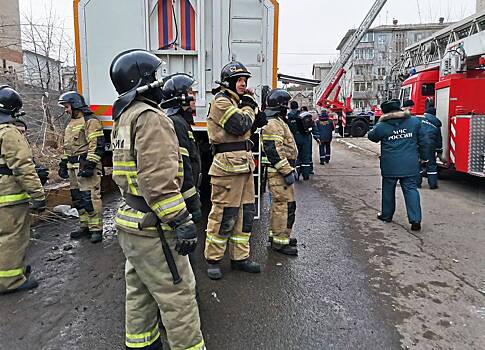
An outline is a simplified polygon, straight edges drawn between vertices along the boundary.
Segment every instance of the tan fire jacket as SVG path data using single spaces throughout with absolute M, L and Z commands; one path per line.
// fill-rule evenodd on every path
M 114 123 L 113 136 L 113 179 L 120 188 L 125 197 L 126 193 L 142 197 L 157 215 L 161 222 L 164 230 L 170 230 L 169 224 L 178 218 L 188 215 L 181 189 L 183 181 L 183 161 L 173 123 L 158 106 L 150 101 L 139 98 L 128 107 Z M 127 204 L 123 204 L 118 211 L 115 220 L 116 224 L 133 233 L 144 235 L 148 232 L 139 231 L 138 225 L 145 214 L 130 208 Z M 155 226 L 144 231 L 151 231 L 156 234 Z
M 255 119 L 255 112 L 251 107 L 247 106 L 239 108 L 239 96 L 230 90 L 222 87 L 220 92 L 218 92 L 210 103 L 208 117 L 208 134 L 210 143 L 215 145 L 220 144 L 245 141 L 250 139 L 252 125 Z M 213 162 L 208 175 L 217 176 L 235 175 L 254 171 L 255 166 L 252 153 L 244 150 L 239 151 L 219 153 L 214 156 Z
M 271 165 L 267 170 L 271 172 L 278 172 L 285 176 L 292 172 L 294 169 L 295 162 L 298 154 L 296 143 L 292 134 L 286 122 L 277 116 L 272 117 L 268 117 L 268 124 L 262 128 L 262 138 L 264 151 L 268 160 Z
M 99 163 L 104 150 L 104 136 L 102 124 L 96 117 L 95 115 L 84 115 L 83 112 L 76 110 L 66 128 L 64 136 L 64 160 L 71 156 L 87 155 L 86 159 L 95 163 Z
M 32 151 L 26 139 L 17 129 L 13 124 L 0 124 L 0 167 L 10 169 L 13 175 L 0 175 L 0 207 L 8 206 L 22 203 L 29 202 L 30 198 L 37 200 L 45 200 L 44 191 L 39 178 L 36 172 L 32 157 Z

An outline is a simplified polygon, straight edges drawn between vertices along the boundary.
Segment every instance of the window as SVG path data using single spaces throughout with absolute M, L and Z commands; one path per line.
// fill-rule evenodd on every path
M 367 86 L 366 84 L 367 90 L 372 90 L 373 86 L 372 82 L 367 82 Z
M 366 48 L 364 49 L 356 49 L 354 52 L 354 57 L 356 60 L 363 59 L 367 60 L 370 59 L 374 59 L 374 49 L 370 48 Z
M 424 33 L 415 33 L 414 36 L 414 42 L 417 42 L 422 40 L 424 35 L 422 34 Z
M 382 60 L 387 60 L 387 53 L 385 52 L 379 52 L 379 59 Z
M 422 96 L 434 96 L 435 94 L 435 84 L 433 83 L 429 83 L 427 84 L 423 84 L 422 87 L 422 93 L 421 91 Z
M 378 35 L 378 43 L 379 45 L 383 45 L 386 44 L 386 36 L 385 34 L 382 34 Z
M 384 84 L 378 84 L 377 89 L 379 92 L 383 92 L 385 89 L 385 88 Z
M 370 75 L 372 72 L 372 66 L 368 65 L 355 65 L 354 68 L 355 75 L 361 75 L 359 76 L 366 75 Z
M 362 43 L 369 43 L 374 42 L 374 33 L 372 32 L 366 32 L 361 40 Z
M 354 91 L 359 92 L 365 92 L 371 90 L 372 90 L 372 82 L 355 82 L 354 85 Z
M 386 71 L 385 67 L 379 67 L 378 70 L 378 75 L 380 76 L 384 76 L 386 75 Z
M 401 89 L 400 94 L 400 98 L 401 102 L 403 102 L 407 100 L 411 99 L 411 91 L 412 87 L 411 86 L 407 86 L 402 88 Z

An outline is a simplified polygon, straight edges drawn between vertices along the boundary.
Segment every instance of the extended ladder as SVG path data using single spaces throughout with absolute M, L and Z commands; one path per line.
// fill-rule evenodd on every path
M 377 0 L 375 2 L 359 27 L 347 42 L 344 47 L 338 59 L 329 72 L 314 91 L 314 100 L 317 104 L 321 100 L 328 87 L 333 84 L 338 72 L 342 70 L 352 55 L 355 49 L 362 39 L 365 34 L 372 24 L 387 1 L 388 0 Z

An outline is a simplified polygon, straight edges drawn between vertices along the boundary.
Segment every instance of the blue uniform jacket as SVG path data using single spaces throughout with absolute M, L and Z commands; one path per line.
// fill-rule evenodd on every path
M 433 142 L 434 147 L 433 151 L 438 151 L 442 150 L 442 137 L 441 130 L 442 124 L 440 120 L 434 115 L 433 114 L 425 113 L 422 121 L 423 125 L 431 124 L 435 128 L 429 127 L 428 129 L 429 135 Z
M 315 122 L 315 125 L 313 129 L 313 136 L 316 140 L 320 140 L 322 142 L 328 142 L 332 141 L 332 134 L 334 129 L 334 125 L 332 121 L 328 119 L 326 120 L 320 120 L 320 119 Z
M 416 117 L 412 117 L 408 114 L 404 112 L 393 112 L 382 116 L 379 120 L 378 124 L 368 133 L 368 139 L 376 143 L 381 142 L 381 154 L 380 161 L 381 173 L 383 177 L 404 177 L 417 176 L 419 173 L 419 159 L 427 159 L 426 154 L 429 144 L 420 120 Z

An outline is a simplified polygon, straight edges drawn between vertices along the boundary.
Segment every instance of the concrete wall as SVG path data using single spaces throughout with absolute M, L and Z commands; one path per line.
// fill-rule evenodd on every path
M 476 11 L 478 12 L 484 10 L 485 10 L 485 0 L 477 0 L 476 3 Z
M 21 35 L 20 23 L 19 0 L 0 0 L 0 68 L 8 68 L 9 65 L 18 65 L 22 64 L 22 58 Z

